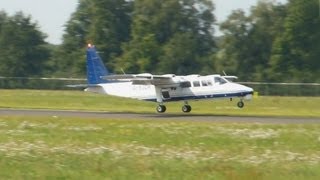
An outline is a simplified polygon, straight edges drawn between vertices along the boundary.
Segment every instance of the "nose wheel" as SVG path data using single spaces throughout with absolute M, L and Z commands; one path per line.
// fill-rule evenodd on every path
M 158 105 L 156 109 L 158 113 L 164 113 L 166 110 L 166 106 L 164 105 Z
M 237 104 L 237 105 L 239 108 L 243 108 L 244 106 L 244 105 L 243 101 L 239 101 Z

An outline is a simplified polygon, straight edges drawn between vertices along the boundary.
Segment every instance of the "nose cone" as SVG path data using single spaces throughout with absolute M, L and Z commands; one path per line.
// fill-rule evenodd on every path
M 253 88 L 248 87 L 243 85 L 238 85 L 242 88 L 239 88 L 241 92 L 241 96 L 246 100 L 251 100 L 253 96 L 254 91 Z
M 254 90 L 251 88 L 241 84 L 233 83 L 232 82 L 232 87 L 234 88 L 231 88 L 235 91 L 244 93 L 248 93 L 252 92 L 252 94 Z
M 254 89 L 243 85 L 241 85 L 243 89 L 243 91 L 252 92 L 252 94 L 254 90 L 252 90 Z

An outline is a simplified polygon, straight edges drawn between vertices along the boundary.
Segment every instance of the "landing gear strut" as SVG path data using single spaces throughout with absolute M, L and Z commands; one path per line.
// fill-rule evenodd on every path
M 239 101 L 237 104 L 237 105 L 239 108 L 243 108 L 244 106 L 244 105 L 243 101 Z
M 164 105 L 160 105 L 162 104 L 158 105 L 156 109 L 158 113 L 164 113 L 166 110 L 166 106 Z
M 191 112 L 192 109 L 190 105 L 188 105 L 188 102 L 184 102 L 186 103 L 182 106 L 182 110 L 184 113 L 188 113 Z

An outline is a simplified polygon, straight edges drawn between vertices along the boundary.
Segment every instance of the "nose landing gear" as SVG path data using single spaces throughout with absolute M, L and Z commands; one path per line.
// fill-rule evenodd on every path
M 242 100 L 238 102 L 237 105 L 239 108 L 243 108 L 244 106 L 244 104 Z

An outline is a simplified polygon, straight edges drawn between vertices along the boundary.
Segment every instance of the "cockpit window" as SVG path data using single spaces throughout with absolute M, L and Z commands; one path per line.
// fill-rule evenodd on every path
M 193 87 L 200 87 L 200 82 L 198 81 L 193 81 Z
M 228 82 L 224 79 L 220 77 L 215 77 L 214 79 L 215 83 L 222 84 L 224 84 Z

